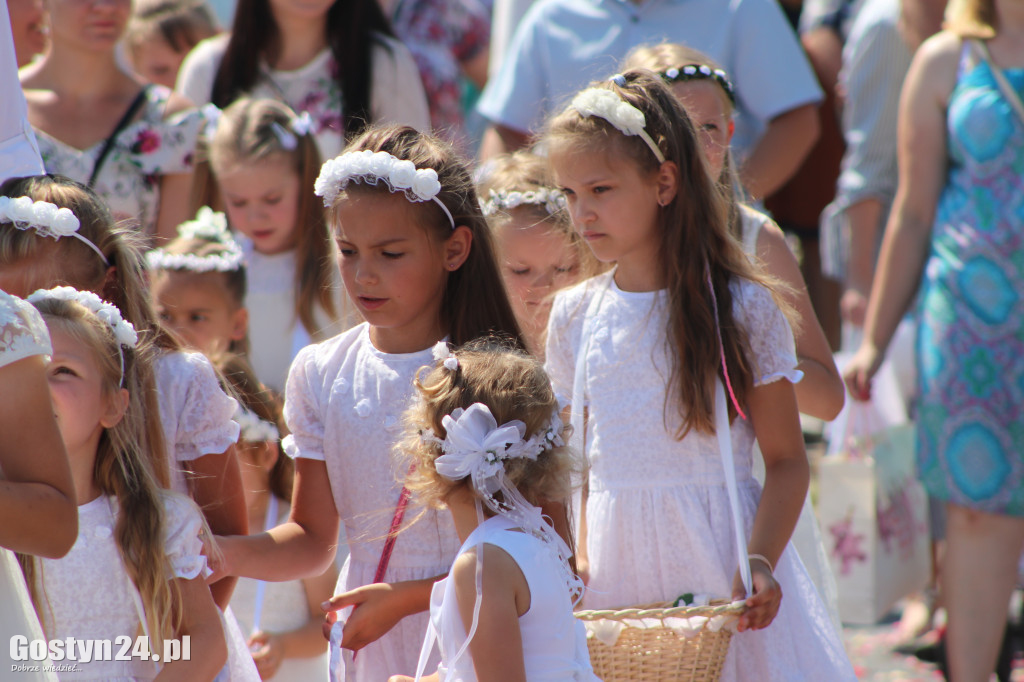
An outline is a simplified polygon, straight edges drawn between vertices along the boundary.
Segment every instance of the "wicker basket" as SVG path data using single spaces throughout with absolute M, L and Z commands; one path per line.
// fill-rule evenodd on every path
M 672 607 L 669 603 L 616 610 L 599 610 L 579 611 L 574 615 L 582 621 L 618 621 L 624 625 L 614 645 L 609 645 L 592 636 L 588 637 L 589 654 L 595 674 L 606 682 L 715 682 L 720 678 L 732 633 L 728 626 L 715 630 L 706 626 L 714 616 L 719 623 L 722 618 L 735 620 L 745 609 L 744 605 L 725 602 L 716 602 L 706 606 L 688 606 Z M 636 627 L 624 622 L 645 619 L 664 620 L 668 618 L 688 618 L 703 617 L 708 619 L 700 630 L 689 637 L 666 626 Z

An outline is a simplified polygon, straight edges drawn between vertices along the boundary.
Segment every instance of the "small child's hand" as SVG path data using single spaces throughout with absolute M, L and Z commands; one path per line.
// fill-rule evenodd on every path
M 753 594 L 746 598 L 747 611 L 740 616 L 737 626 L 737 631 L 756 630 L 765 628 L 773 621 L 780 607 L 782 596 L 781 586 L 774 577 L 770 569 L 764 563 L 754 560 L 751 564 L 751 571 L 753 587 Z M 744 599 L 745 591 L 738 570 L 734 576 L 733 589 L 733 600 Z
M 257 631 L 249 638 L 248 645 L 254 662 L 262 680 L 271 679 L 278 671 L 285 657 L 284 647 L 280 638 L 272 634 L 261 631 Z
M 331 626 L 337 619 L 337 611 L 349 606 L 354 607 L 346 622 L 341 647 L 356 651 L 377 640 L 389 631 L 405 616 L 417 610 L 410 610 L 405 593 L 405 583 L 377 583 L 360 587 L 350 591 L 333 597 L 322 605 L 326 612 L 325 623 L 323 627 L 325 638 L 329 639 Z

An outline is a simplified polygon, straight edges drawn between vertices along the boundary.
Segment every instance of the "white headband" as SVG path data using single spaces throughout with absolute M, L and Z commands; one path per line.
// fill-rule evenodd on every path
M 273 442 L 279 440 L 280 436 L 277 426 L 271 422 L 262 419 L 254 412 L 243 406 L 240 401 L 233 418 L 241 427 L 240 434 L 241 440 L 253 443 Z
M 76 302 L 92 312 L 96 317 L 110 326 L 117 342 L 121 369 L 121 385 L 124 385 L 124 357 L 122 347 L 136 348 L 138 341 L 138 335 L 133 325 L 123 318 L 120 310 L 112 304 L 103 300 L 92 291 L 82 291 L 66 286 L 60 286 L 50 289 L 40 289 L 28 296 L 27 300 L 34 304 L 47 300 L 55 300 L 69 302 Z
M 10 222 L 17 230 L 33 229 L 39 236 L 52 238 L 58 240 L 63 237 L 73 237 L 82 242 L 99 255 L 104 264 L 110 265 L 107 258 L 93 242 L 78 233 L 80 221 L 71 210 L 65 207 L 58 207 L 53 203 L 42 201 L 34 201 L 28 196 L 14 197 L 0 197 L 0 222 Z
M 615 92 L 602 88 L 589 88 L 578 93 L 569 105 L 584 117 L 597 117 L 603 119 L 627 136 L 639 136 L 649 147 L 662 164 L 666 159 L 661 150 L 645 129 L 646 120 L 642 111 L 625 101 Z M 621 87 L 626 83 L 622 76 L 616 76 L 611 79 Z
M 244 259 L 242 249 L 229 230 L 225 215 L 204 206 L 198 211 L 195 219 L 182 223 L 177 230 L 179 238 L 190 239 L 202 239 L 222 245 L 226 250 L 221 253 L 202 256 L 194 254 L 173 254 L 161 249 L 152 250 L 146 253 L 146 260 L 150 269 L 179 270 L 187 270 L 193 272 L 230 272 L 240 270 Z
M 343 154 L 324 163 L 314 186 L 315 194 L 324 198 L 324 205 L 330 208 L 341 191 L 345 189 L 350 181 L 363 182 L 374 186 L 383 181 L 392 193 L 403 192 L 408 200 L 415 203 L 433 201 L 442 209 L 454 230 L 455 220 L 449 210 L 437 196 L 441 189 L 436 170 L 429 168 L 417 169 L 411 161 L 399 159 L 388 153 L 364 150 Z
M 566 200 L 563 193 L 557 189 L 546 187 L 538 187 L 537 189 L 523 192 L 517 191 L 499 191 L 489 190 L 488 200 L 481 202 L 481 208 L 485 217 L 490 217 L 501 211 L 511 210 L 522 205 L 536 205 L 543 206 L 549 215 L 553 215 L 566 207 Z

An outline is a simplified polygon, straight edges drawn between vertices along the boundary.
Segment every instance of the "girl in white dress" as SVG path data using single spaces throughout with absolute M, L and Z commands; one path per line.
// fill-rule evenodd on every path
M 146 260 L 150 275 L 150 290 L 153 304 L 163 326 L 174 333 L 187 346 L 212 358 L 223 353 L 245 354 L 248 346 L 248 311 L 245 306 L 247 276 L 242 249 L 229 230 L 225 215 L 202 206 L 195 218 L 178 226 L 178 236 L 161 248 L 146 252 Z
M 289 368 L 295 355 L 307 344 L 324 341 L 357 323 L 358 317 L 346 298 L 338 273 L 337 252 L 326 223 L 324 207 L 312 190 L 321 163 L 308 116 L 299 117 L 285 105 L 273 100 L 240 99 L 225 110 L 210 141 L 210 166 L 231 227 L 239 233 L 247 269 L 246 307 L 249 311 L 250 359 L 259 379 L 277 393 L 283 392 Z
M 5 605 L 0 615 L 0 641 L 10 644 L 0 649 L 0 665 L 4 671 L 14 671 L 16 666 L 38 666 L 38 671 L 18 671 L 18 678 L 38 682 L 56 680 L 55 675 L 41 670 L 46 661 L 26 660 L 10 650 L 16 636 L 25 637 L 25 642 L 44 638 L 13 551 L 53 558 L 61 557 L 69 551 L 75 540 L 77 524 L 76 500 L 66 455 L 53 413 L 46 381 L 46 362 L 52 351 L 48 332 L 38 312 L 27 302 L 0 291 L 0 430 L 6 435 L 0 444 L 0 478 L 4 486 L 0 501 L 0 604 Z
M 586 449 L 590 466 L 579 546 L 581 569 L 590 574 L 584 604 L 590 608 L 618 607 L 673 600 L 684 592 L 746 599 L 726 661 L 724 680 L 851 680 L 855 677 L 825 608 L 798 558 L 785 550 L 806 494 L 809 474 L 792 383 L 799 379 L 790 327 L 761 275 L 728 232 L 727 203 L 710 176 L 690 119 L 660 79 L 646 71 L 631 71 L 581 92 L 550 124 L 547 137 L 554 176 L 566 195 L 572 221 L 602 262 L 616 262 L 615 270 L 557 294 L 549 325 L 547 365 L 557 391 L 587 406 Z M 736 464 L 729 476 L 722 470 L 714 415 L 728 420 Z M 735 476 L 741 526 L 751 554 L 739 557 L 726 485 Z M 751 475 L 751 449 L 756 436 L 767 464 L 764 492 Z M 749 565 L 752 589 L 748 595 L 736 567 L 739 561 Z M 726 409 L 722 382 L 732 400 Z
M 373 128 L 351 144 L 347 153 L 325 164 L 315 186 L 331 210 L 332 227 L 341 251 L 341 273 L 348 291 L 366 322 L 328 341 L 303 349 L 293 364 L 286 393 L 285 419 L 292 434 L 284 439 L 285 451 L 297 461 L 290 522 L 258 536 L 222 538 L 226 572 L 268 580 L 288 580 L 322 573 L 335 554 L 339 519 L 344 522 L 350 551 L 329 610 L 356 607 L 331 634 L 348 650 L 337 663 L 345 665 L 344 679 L 376 682 L 396 673 L 413 674 L 427 621 L 426 615 L 407 617 L 428 608 L 432 582 L 448 571 L 459 543 L 450 519 L 433 511 L 408 510 L 391 453 L 402 432 L 400 418 L 414 392 L 412 380 L 419 368 L 433 363 L 431 347 L 444 337 L 458 345 L 489 332 L 507 335 L 521 347 L 518 327 L 503 289 L 490 238 L 467 168 L 449 146 L 411 128 Z M 390 530 L 400 529 L 397 540 L 386 542 Z
M 845 391 L 828 342 L 817 318 L 798 264 L 780 229 L 772 219 L 743 202 L 735 165 L 729 145 L 733 134 L 734 92 L 727 73 L 703 52 L 678 44 L 663 43 L 634 49 L 624 60 L 623 68 L 646 68 L 660 75 L 686 110 L 698 131 L 709 172 L 730 196 L 730 227 L 748 255 L 759 260 L 765 271 L 787 286 L 778 293 L 799 315 L 800 325 L 794 332 L 798 369 L 805 375 L 795 386 L 798 407 L 802 413 L 827 421 L 834 420 L 844 403 Z M 808 492 L 792 541 L 827 606 L 837 628 L 841 627 L 836 583 Z M 755 447 L 754 472 L 759 482 L 765 480 L 763 459 Z
M 486 179 L 480 189 L 483 211 L 494 234 L 506 289 L 531 354 L 543 359 L 545 333 L 554 293 L 603 270 L 580 236 L 573 231 L 561 192 L 552 186 L 545 159 L 526 150 L 495 158 L 490 162 Z
M 160 415 L 146 420 L 154 474 L 161 485 L 193 497 L 213 532 L 246 532 L 246 509 L 234 445 L 240 429 L 232 419 L 237 404 L 224 393 L 211 363 L 201 354 L 181 350 L 180 343 L 161 327 L 149 302 L 138 242 L 129 231 L 116 227 L 102 200 L 85 186 L 63 177 L 36 176 L 9 180 L 0 187 L 0 197 L 14 197 L 13 203 L 43 201 L 71 212 L 75 228 L 56 232 L 29 219 L 0 220 L 0 288 L 22 295 L 63 283 L 99 294 L 116 305 L 141 334 L 146 351 L 154 354 L 154 360 L 139 367 L 147 415 Z M 232 680 L 254 680 L 258 677 L 236 625 L 230 629 L 232 647 L 229 661 L 234 668 Z M 222 609 L 227 607 L 234 579 L 211 584 L 214 599 Z
M 565 429 L 551 385 L 539 362 L 490 340 L 479 340 L 451 353 L 443 342 L 437 347 L 439 364 L 415 382 L 421 398 L 406 414 L 406 438 L 396 452 L 410 464 L 405 484 L 419 502 L 431 507 L 449 509 L 462 545 L 447 578 L 434 584 L 430 609 L 430 623 L 416 678 L 457 682 L 484 680 L 523 681 L 597 681 L 591 668 L 583 624 L 573 616 L 573 605 L 582 595 L 583 583 L 571 570 L 569 548 L 543 518 L 538 502 L 568 497 L 573 460 L 563 439 Z M 435 676 L 421 677 L 436 638 L 442 660 Z M 391 682 L 412 681 L 409 677 L 395 676 Z
M 118 657 L 96 656 L 89 662 L 75 651 L 65 652 L 64 664 L 74 669 L 58 674 L 59 679 L 119 681 L 162 680 L 212 680 L 226 660 L 226 646 L 218 612 L 203 576 L 206 565 L 202 552 L 202 515 L 189 498 L 161 490 L 152 471 L 138 368 L 150 358 L 139 350 L 136 330 L 121 317 L 120 311 L 91 292 L 61 287 L 34 292 L 29 298 L 47 321 L 54 352 L 47 373 L 54 410 L 68 454 L 78 504 L 79 536 L 68 555 L 60 559 L 36 559 L 23 556 L 23 569 L 48 640 L 109 640 L 114 650 L 130 640 L 140 654 L 125 660 L 103 660 Z M 191 654 L 178 660 L 160 660 L 172 650 L 162 643 L 171 639 L 186 647 L 186 636 Z M 149 640 L 136 644 L 140 631 Z
M 176 89 L 196 104 L 211 103 L 223 109 L 241 97 L 272 98 L 300 113 L 310 114 L 311 130 L 323 159 L 332 158 L 368 124 L 405 124 L 427 132 L 430 128 L 428 104 L 417 66 L 408 49 L 396 38 L 377 0 L 350 0 L 310 4 L 288 0 L 238 0 L 231 32 L 200 42 L 182 63 Z
M 332 596 L 338 572 L 333 563 L 323 575 L 306 579 L 271 583 L 240 577 L 230 604 L 239 624 L 248 635 L 248 644 L 263 681 L 289 682 L 293 680 L 325 680 L 328 672 L 327 642 L 322 633 L 323 613 L 321 604 Z M 272 529 L 288 520 L 293 482 L 294 464 L 281 453 L 279 426 L 283 423 L 280 402 L 261 385 L 246 361 L 238 355 L 223 354 L 216 359 L 217 368 L 231 386 L 239 400 L 239 409 L 235 417 L 242 427 L 239 445 L 239 455 L 249 515 L 250 535 Z

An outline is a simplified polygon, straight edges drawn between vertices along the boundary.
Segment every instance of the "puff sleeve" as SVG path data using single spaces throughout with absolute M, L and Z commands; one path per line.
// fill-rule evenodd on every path
M 731 285 L 733 296 L 733 314 L 736 321 L 748 334 L 755 387 L 782 379 L 795 383 L 802 379 L 803 373 L 797 367 L 794 337 L 788 321 L 776 303 L 770 291 L 760 285 L 744 279 Z
M 187 497 L 175 493 L 164 491 L 163 497 L 165 524 L 164 531 L 165 551 L 173 578 L 193 579 L 204 573 L 207 566 L 206 559 L 202 552 L 202 543 L 200 536 L 203 520 L 202 515 L 197 506 Z
M 284 419 L 291 433 L 283 439 L 283 447 L 288 457 L 325 460 L 324 445 L 325 426 L 321 406 L 321 388 L 323 384 L 320 369 L 317 365 L 317 352 L 320 346 L 313 345 L 305 348 L 297 355 L 291 367 L 286 386 L 286 398 L 284 410 Z

